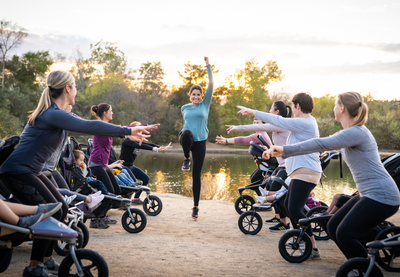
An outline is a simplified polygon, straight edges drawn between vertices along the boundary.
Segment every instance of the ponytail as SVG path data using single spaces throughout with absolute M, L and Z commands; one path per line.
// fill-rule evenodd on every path
M 94 105 L 91 107 L 91 111 L 92 115 L 93 115 L 99 119 L 103 119 L 102 118 L 105 112 L 107 112 L 110 108 L 112 106 L 106 103 L 102 103 L 98 105 Z
M 292 115 L 292 111 L 291 107 L 285 104 L 281 101 L 277 101 L 273 103 L 273 107 L 275 111 L 278 110 L 280 115 L 283 117 L 285 117 L 290 118 Z
M 57 71 L 53 71 L 48 75 L 47 80 L 47 87 L 43 91 L 41 96 L 37 108 L 33 112 L 29 118 L 28 123 L 31 126 L 35 127 L 35 123 L 36 119 L 52 105 L 53 99 L 56 99 L 61 96 L 65 89 L 66 85 L 72 86 L 74 83 L 74 77 L 68 72 L 59 70 Z
M 338 104 L 343 105 L 347 110 L 349 114 L 352 118 L 354 118 L 353 122 L 351 126 L 358 125 L 356 126 L 361 126 L 365 124 L 367 122 L 368 118 L 368 107 L 366 103 L 364 103 L 363 98 L 358 92 L 344 92 L 346 93 L 339 94 L 337 97 Z

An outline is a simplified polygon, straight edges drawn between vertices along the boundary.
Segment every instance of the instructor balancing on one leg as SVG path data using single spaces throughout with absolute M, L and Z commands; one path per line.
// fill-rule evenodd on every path
M 192 185 L 194 201 L 194 206 L 192 210 L 192 218 L 197 219 L 199 208 L 198 209 L 201 187 L 201 173 L 206 151 L 206 140 L 209 132 L 207 126 L 209 111 L 213 90 L 213 80 L 211 68 L 208 57 L 204 57 L 209 78 L 209 82 L 205 96 L 200 85 L 193 85 L 190 89 L 189 94 L 191 103 L 182 106 L 181 109 L 184 121 L 184 126 L 179 136 L 179 141 L 183 149 L 185 158 L 183 162 L 182 170 L 186 171 L 190 170 L 190 150 L 192 153 L 193 168 L 192 175 L 193 183 Z

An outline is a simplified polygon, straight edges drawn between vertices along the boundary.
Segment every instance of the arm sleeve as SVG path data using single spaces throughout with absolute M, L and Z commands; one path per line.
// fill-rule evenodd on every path
M 61 110 L 54 110 L 49 117 L 48 124 L 53 127 L 79 133 L 101 136 L 109 136 L 116 137 L 120 136 L 131 135 L 131 129 L 126 127 L 122 127 L 112 124 L 107 123 L 97 120 L 86 120 L 81 118 L 74 114 Z
M 255 131 L 264 132 L 287 132 L 287 129 L 282 128 L 271 124 L 251 124 L 249 125 L 240 125 L 233 127 L 233 130 L 236 131 Z
M 208 107 L 210 106 L 212 98 L 214 82 L 212 73 L 211 68 L 211 66 L 207 66 L 207 70 L 209 79 L 208 88 L 207 86 L 206 94 L 203 100 L 203 103 Z
M 149 150 L 152 150 L 154 146 L 155 147 L 160 147 L 155 144 L 151 143 L 147 143 L 143 142 L 142 145 L 139 145 L 139 143 L 135 141 L 132 141 L 128 139 L 125 142 L 129 147 L 134 148 Z
M 236 137 L 234 138 L 235 144 L 249 145 L 250 143 L 250 141 L 252 141 L 258 144 L 262 144 L 260 140 L 257 138 L 257 134 L 252 134 L 252 135 L 244 137 Z M 264 135 L 263 137 L 265 138 Z M 267 142 L 268 144 L 268 139 Z M 270 140 L 269 143 L 271 142 Z
M 284 118 L 281 116 L 276 115 L 264 112 L 256 111 L 255 116 L 256 119 L 259 119 L 263 121 L 285 129 L 293 132 L 297 132 L 300 130 L 305 130 L 308 126 L 306 122 L 301 118 Z
M 284 146 L 284 152 L 282 156 L 284 158 L 300 155 L 331 150 L 336 150 L 338 149 L 351 147 L 362 143 L 363 137 L 362 133 L 358 128 L 352 127 L 347 129 L 340 131 L 328 137 L 324 138 L 316 138 L 305 141 L 297 144 L 289 145 Z

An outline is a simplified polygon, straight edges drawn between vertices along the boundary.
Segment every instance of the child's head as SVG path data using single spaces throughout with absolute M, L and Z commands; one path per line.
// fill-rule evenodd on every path
M 77 165 L 82 165 L 80 164 L 84 163 L 84 161 L 85 155 L 83 151 L 77 150 L 73 150 L 73 152 L 75 159 Z

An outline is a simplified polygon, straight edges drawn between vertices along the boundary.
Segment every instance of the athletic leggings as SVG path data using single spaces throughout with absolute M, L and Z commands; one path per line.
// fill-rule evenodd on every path
M 150 178 L 144 171 L 139 168 L 135 166 L 131 166 L 133 167 L 129 167 L 130 170 L 133 174 L 135 178 L 140 180 L 143 182 L 143 186 L 147 186 L 150 180 Z M 139 198 L 141 194 L 141 190 L 134 195 L 134 198 Z
M 399 205 L 395 206 L 386 205 L 366 197 L 362 197 L 358 194 L 353 197 L 336 212 L 329 221 L 327 227 L 327 231 L 329 235 L 335 242 L 346 257 L 348 259 L 355 257 L 367 257 L 367 251 L 364 245 L 358 240 L 362 235 L 372 230 L 376 226 L 397 212 L 399 208 Z
M 315 188 L 316 184 L 311 183 L 296 179 L 291 181 L 288 191 L 286 195 L 285 204 L 284 204 L 287 210 L 290 219 L 294 229 L 298 229 L 298 221 L 303 218 L 307 218 L 303 211 L 304 210 L 304 206 L 308 198 L 311 191 Z M 311 225 L 309 225 L 306 231 L 309 236 L 313 236 Z
M 286 167 L 277 167 L 271 175 L 272 176 L 280 177 L 283 181 L 285 181 L 287 177 Z M 279 215 L 281 219 L 286 217 L 287 215 L 286 210 L 281 206 L 283 205 L 276 205 L 274 206 L 275 214 L 279 214 Z M 280 190 L 282 186 L 280 183 L 276 182 L 269 182 L 267 185 L 267 190 L 272 191 L 276 191 Z
M 47 203 L 56 203 L 60 202 L 63 203 L 62 208 L 52 216 L 63 223 L 68 211 L 68 207 L 63 198 L 51 181 L 42 173 L 37 174 L 29 173 L 24 174 L 4 174 L 0 175 L 0 179 L 3 184 L 22 204 L 31 205 L 35 205 Z M 52 256 L 53 249 L 56 241 L 38 239 L 34 239 L 31 255 L 31 260 L 36 260 L 40 262 L 43 262 L 44 257 Z
M 206 140 L 202 141 L 194 141 L 193 136 L 190 130 L 184 130 L 179 137 L 179 141 L 183 149 L 185 158 L 190 158 L 190 150 L 192 153 L 192 162 L 191 160 L 192 168 L 192 175 L 193 183 L 192 188 L 194 200 L 194 206 L 198 206 L 200 197 L 201 187 L 201 173 L 205 157 L 206 151 Z
M 110 169 L 106 166 L 104 167 L 100 166 L 96 166 L 94 167 L 90 167 L 91 170 L 93 175 L 105 185 L 108 191 L 109 192 L 117 195 L 121 194 L 121 190 L 118 183 Z

